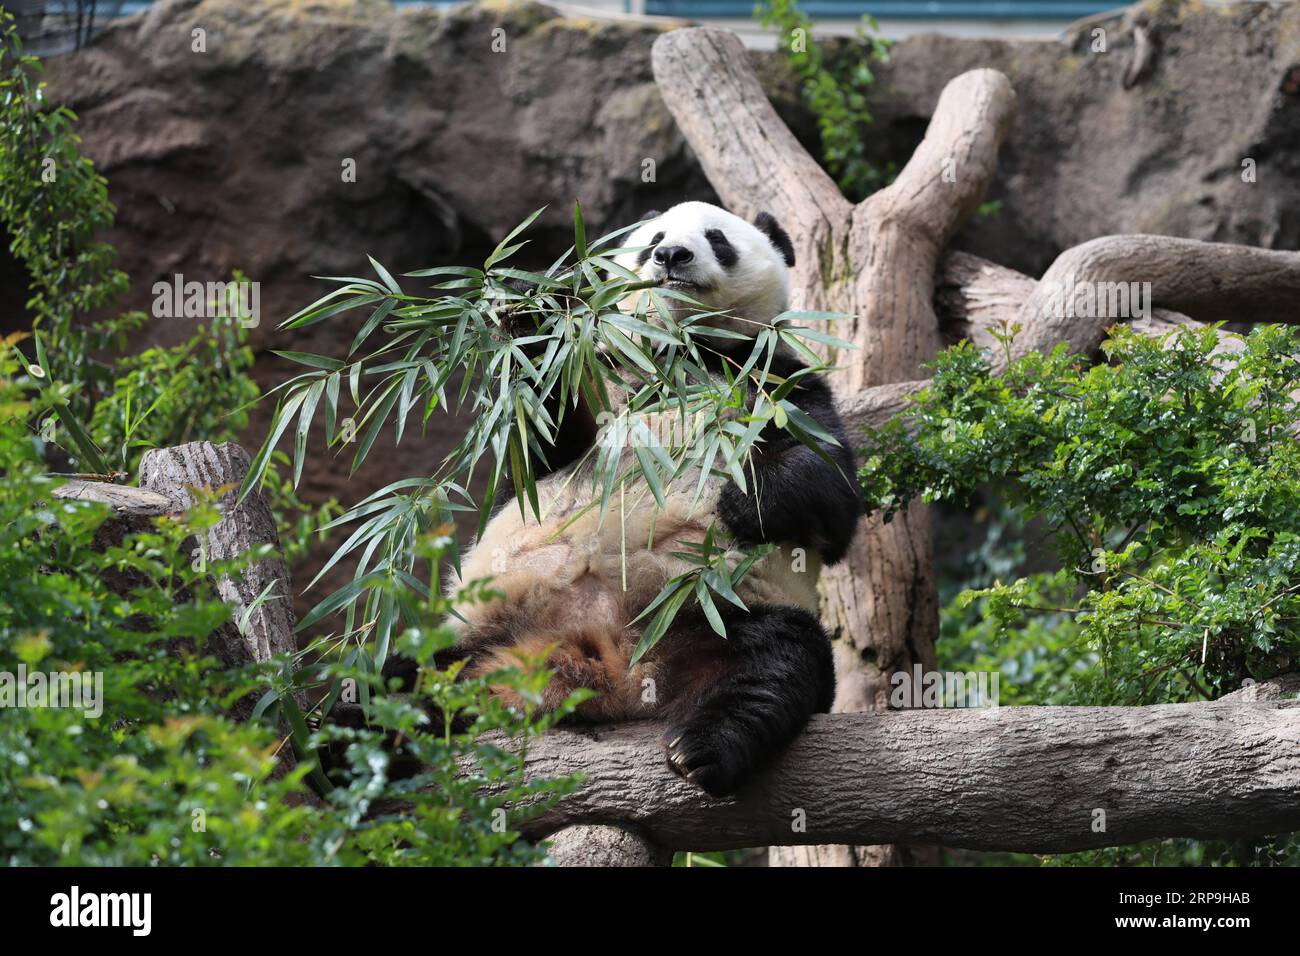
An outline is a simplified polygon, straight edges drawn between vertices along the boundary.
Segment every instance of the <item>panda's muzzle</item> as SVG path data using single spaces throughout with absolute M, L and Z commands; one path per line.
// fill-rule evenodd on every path
M 684 246 L 660 246 L 654 250 L 653 259 L 656 264 L 665 268 L 667 272 L 671 273 L 674 267 L 684 265 L 694 260 L 694 253 L 688 248 Z

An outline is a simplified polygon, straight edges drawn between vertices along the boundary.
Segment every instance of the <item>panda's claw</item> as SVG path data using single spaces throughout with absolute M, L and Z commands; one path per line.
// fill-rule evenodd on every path
M 682 730 L 671 729 L 665 734 L 668 763 L 671 770 L 686 781 L 716 797 L 726 796 L 734 792 L 744 774 L 743 769 L 735 760 L 727 760 L 724 752 L 720 750 L 716 727 L 711 722 L 698 719 Z

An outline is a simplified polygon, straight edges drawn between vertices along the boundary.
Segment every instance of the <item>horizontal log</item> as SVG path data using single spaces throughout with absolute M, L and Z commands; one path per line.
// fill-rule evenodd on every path
M 136 517 L 153 517 L 171 513 L 173 509 L 171 501 L 167 497 L 145 489 L 100 481 L 69 479 L 52 493 L 55 498 L 63 500 L 100 502 L 109 505 L 118 515 Z
M 915 710 L 818 716 L 779 761 L 732 799 L 712 800 L 668 770 L 659 739 L 663 728 L 646 723 L 553 731 L 528 745 L 528 772 L 540 777 L 584 773 L 588 782 L 526 828 L 536 838 L 571 826 L 616 824 L 667 850 L 718 850 L 767 845 L 926 843 L 983 850 L 1061 852 L 1169 837 L 1230 838 L 1300 830 L 1300 702 L 1254 689 L 1213 702 L 1139 707 L 1022 707 Z

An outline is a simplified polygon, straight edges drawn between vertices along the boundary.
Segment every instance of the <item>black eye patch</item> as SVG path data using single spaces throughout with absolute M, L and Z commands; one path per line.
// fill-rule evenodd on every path
M 644 265 L 648 260 L 654 249 L 664 238 L 664 232 L 659 232 L 652 237 L 649 245 L 638 254 L 637 259 L 638 266 Z
M 725 268 L 730 268 L 738 262 L 738 254 L 724 234 L 719 229 L 706 230 L 705 235 L 718 262 Z

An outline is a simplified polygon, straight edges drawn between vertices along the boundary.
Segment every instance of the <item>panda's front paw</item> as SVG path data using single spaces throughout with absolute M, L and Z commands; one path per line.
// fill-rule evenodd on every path
M 727 731 L 723 722 L 708 716 L 701 715 L 685 723 L 670 727 L 664 734 L 669 767 L 684 779 L 698 786 L 712 796 L 721 797 L 734 793 L 752 768 Z
M 738 540 L 748 543 L 760 543 L 767 540 L 755 497 L 744 494 L 734 482 L 729 482 L 722 490 L 718 498 L 717 513 L 725 528 Z

